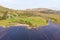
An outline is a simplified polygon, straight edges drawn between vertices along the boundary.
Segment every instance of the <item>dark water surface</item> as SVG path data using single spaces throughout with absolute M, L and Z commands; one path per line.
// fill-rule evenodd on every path
M 18 26 L 16 27 L 17 26 L 7 28 L 5 29 L 1 27 L 0 28 L 0 40 L 60 40 L 60 26 L 57 25 L 53 23 L 49 23 L 49 25 L 47 26 L 43 26 L 36 29 L 27 29 L 27 27 Z

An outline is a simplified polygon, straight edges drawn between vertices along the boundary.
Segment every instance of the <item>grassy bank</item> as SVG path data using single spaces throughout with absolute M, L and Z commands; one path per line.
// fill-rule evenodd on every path
M 23 24 L 27 24 L 31 27 L 35 27 L 39 26 L 44 25 L 46 24 L 46 20 L 40 17 L 26 17 L 20 18 L 17 17 L 13 18 L 9 18 L 5 20 L 0 20 L 0 25 L 5 26 L 9 26 L 17 24 L 15 23 Z

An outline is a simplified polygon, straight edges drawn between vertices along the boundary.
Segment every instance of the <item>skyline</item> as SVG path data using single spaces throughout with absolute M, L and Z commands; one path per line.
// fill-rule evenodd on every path
M 60 6 L 59 3 L 60 5 L 60 0 L 0 0 L 0 6 L 2 6 L 13 9 L 25 9 L 38 8 L 47 8 L 51 9 L 60 10 Z

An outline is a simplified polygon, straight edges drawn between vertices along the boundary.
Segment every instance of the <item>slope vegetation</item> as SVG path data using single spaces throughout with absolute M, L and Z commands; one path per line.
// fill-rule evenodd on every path
M 45 8 L 38 8 L 34 9 L 20 10 L 15 10 L 7 8 L 0 6 L 0 26 L 8 27 L 9 26 L 13 26 L 17 24 L 26 24 L 30 26 L 28 27 L 35 27 L 44 25 L 48 24 L 48 19 L 51 19 L 53 23 L 54 22 L 58 24 L 60 24 L 60 17 L 59 19 L 60 15 L 60 11 L 53 10 Z

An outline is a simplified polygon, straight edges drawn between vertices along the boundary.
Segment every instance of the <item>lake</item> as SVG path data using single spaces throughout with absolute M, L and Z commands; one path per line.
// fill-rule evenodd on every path
M 60 26 L 56 24 L 52 23 L 49 23 L 49 25 L 45 26 L 38 27 L 36 30 L 35 28 L 29 29 L 25 26 L 12 26 L 8 28 L 4 28 L 0 27 L 0 40 L 60 40 Z

